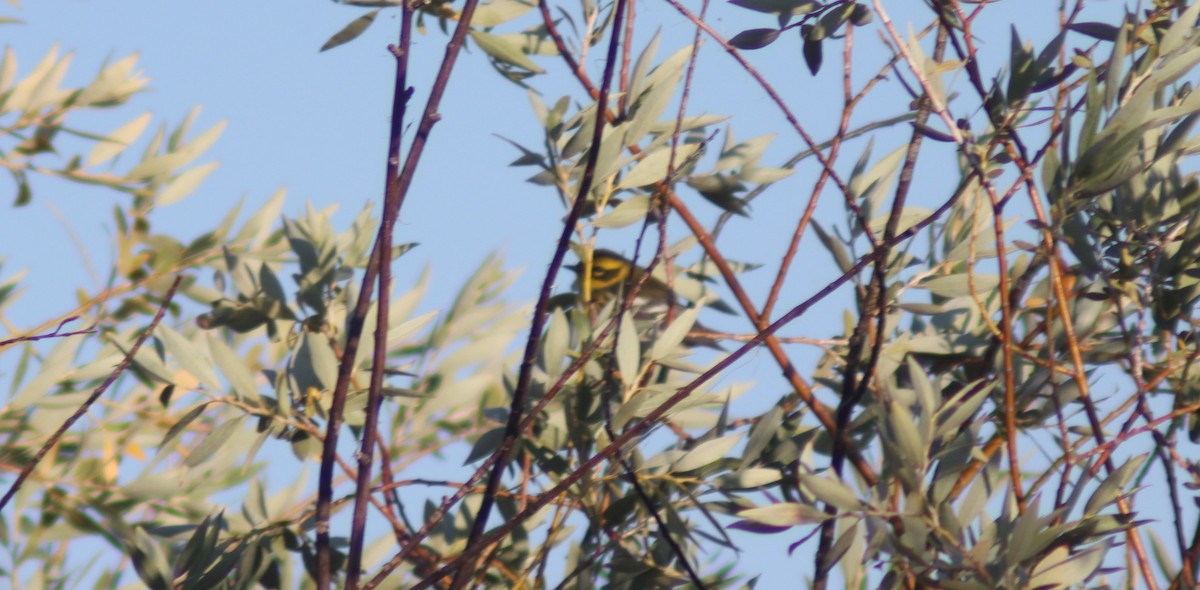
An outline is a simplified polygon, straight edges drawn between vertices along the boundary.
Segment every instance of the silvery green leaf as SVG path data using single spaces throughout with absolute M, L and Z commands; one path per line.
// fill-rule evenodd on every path
M 220 424 L 207 434 L 201 442 L 186 458 L 185 463 L 188 467 L 194 467 L 203 463 L 211 458 L 237 432 L 243 418 L 240 416 Z
M 614 208 L 593 220 L 594 227 L 609 229 L 620 228 L 644 220 L 649 210 L 650 199 L 648 195 L 638 194 L 622 202 Z
M 806 473 L 800 473 L 798 477 L 802 485 L 814 495 L 819 501 L 835 506 L 840 509 L 848 511 L 863 511 L 864 506 L 853 489 L 843 482 L 828 476 L 824 476 Z
M 721 459 L 742 439 L 742 434 L 738 433 L 702 442 L 688 452 L 671 466 L 671 471 L 676 473 L 690 471 L 704 467 Z
M 204 386 L 214 392 L 221 391 L 222 387 L 212 367 L 212 362 L 208 355 L 206 350 L 198 346 L 168 326 L 160 325 L 156 330 L 156 335 L 160 337 L 165 347 L 172 355 L 176 363 L 191 374 Z
M 651 360 L 665 358 L 678 348 L 695 324 L 700 308 L 694 307 L 682 312 L 660 335 L 652 346 L 649 356 Z
M 634 385 L 640 373 L 640 360 L 641 354 L 639 336 L 632 315 L 632 311 L 627 311 L 621 316 L 619 338 L 616 347 L 617 362 L 623 384 L 628 388 Z

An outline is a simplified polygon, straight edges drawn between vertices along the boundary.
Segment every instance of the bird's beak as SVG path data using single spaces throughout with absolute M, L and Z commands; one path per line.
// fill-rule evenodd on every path
M 564 264 L 564 268 L 568 269 L 576 273 L 580 273 L 583 269 L 583 263 L 575 263 L 577 264 L 565 265 Z

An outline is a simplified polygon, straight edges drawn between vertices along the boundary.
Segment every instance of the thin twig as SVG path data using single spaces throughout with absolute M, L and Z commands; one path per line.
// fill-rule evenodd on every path
M 571 236 L 588 200 L 594 179 L 605 123 L 609 93 L 615 73 L 627 0 L 618 0 L 614 9 L 611 36 L 599 95 L 596 119 L 586 165 L 571 210 L 564 222 L 553 258 L 546 274 L 535 310 L 525 351 L 510 406 L 510 410 L 503 439 L 493 454 L 495 461 L 488 479 L 487 486 L 470 531 L 463 554 L 477 547 L 486 525 L 511 452 L 520 436 L 527 396 L 543 330 L 549 314 L 549 305 L 552 291 L 570 243 Z M 474 573 L 471 567 L 463 567 L 456 572 L 452 590 L 460 589 Z
M 150 324 L 136 340 L 121 362 L 66 421 L 56 430 L 21 472 L 0 501 L 0 512 L 4 508 L 39 463 L 72 425 L 87 412 L 91 405 L 102 396 L 105 392 L 130 365 L 143 343 L 152 333 L 161 321 L 182 279 L 182 275 L 178 275 L 165 294 L 157 312 Z
M 356 590 L 361 574 L 361 568 L 373 458 L 373 451 L 377 437 L 387 352 L 391 282 L 390 263 L 395 221 L 395 216 L 385 215 L 381 221 L 373 253 L 379 268 L 376 324 L 370 383 L 363 427 L 360 450 L 357 454 L 358 469 L 356 483 L 356 493 L 347 561 L 346 588 Z M 408 67 L 412 36 L 412 10 L 407 3 L 403 5 L 398 47 L 393 48 L 396 64 L 389 144 L 385 165 L 385 188 L 384 211 L 398 210 L 404 196 L 400 191 L 399 167 L 406 109 L 410 96 L 407 85 Z M 356 359 L 343 357 L 343 363 L 352 362 Z
M 331 401 L 318 482 L 318 498 L 315 523 L 316 539 L 316 578 L 318 590 L 329 590 L 332 577 L 332 561 L 329 524 L 332 498 L 333 466 L 349 383 L 376 280 L 381 266 L 390 262 L 390 252 L 372 254 L 363 277 L 358 299 L 348 325 L 344 358 L 339 366 L 338 378 Z M 394 189 L 398 197 L 385 205 L 381 223 L 393 224 L 398 216 L 433 127 L 441 118 L 438 110 L 479 0 L 467 0 L 459 17 L 459 22 L 446 47 L 442 62 L 433 82 L 427 102 Z

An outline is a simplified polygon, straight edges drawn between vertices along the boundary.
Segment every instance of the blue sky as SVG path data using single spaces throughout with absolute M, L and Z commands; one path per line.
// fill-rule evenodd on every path
M 176 124 L 195 104 L 203 105 L 198 130 L 227 119 L 229 126 L 206 158 L 222 165 L 190 198 L 154 213 L 155 230 L 190 238 L 212 226 L 240 198 L 253 210 L 282 186 L 288 189 L 287 213 L 299 214 L 306 204 L 342 204 L 336 222 L 345 228 L 366 201 L 381 202 L 394 62 L 384 47 L 396 37 L 397 13 L 386 10 L 361 39 L 323 54 L 316 51 L 328 37 L 363 11 L 326 1 L 170 2 L 131 0 L 124 2 L 37 2 L 4 12 L 29 24 L 4 26 L 5 42 L 16 51 L 23 74 L 54 44 L 76 55 L 67 84 L 86 82 L 104 61 L 137 52 L 152 88 L 114 114 L 98 112 L 82 120 L 101 133 L 146 110 L 158 121 Z M 533 169 L 507 167 L 518 154 L 494 133 L 534 147 L 542 140 L 525 91 L 500 79 L 478 50 L 465 54 L 456 70 L 427 154 L 401 215 L 396 240 L 422 244 L 395 267 L 397 286 L 413 281 L 427 264 L 434 269 L 430 305 L 446 301 L 486 254 L 502 248 L 511 265 L 527 269 L 511 293 L 515 300 L 533 299 L 558 234 L 562 212 L 552 191 L 524 182 Z M 24 327 L 70 308 L 76 288 L 95 289 L 80 252 L 92 257 L 95 268 L 105 269 L 111 259 L 112 193 L 38 179 L 32 204 L 20 210 L 0 206 L 2 276 L 28 268 L 27 294 L 7 316 Z M 711 42 L 704 50 L 690 112 L 730 115 L 738 139 L 778 133 L 764 161 L 770 165 L 784 161 L 801 146 L 765 94 Z M 750 222 L 735 221 L 723 239 L 734 258 L 768 264 L 745 278 L 760 302 L 815 174 L 807 162 L 793 178 L 772 189 L 755 204 Z M 841 99 L 836 90 L 839 60 L 833 47 L 826 47 L 826 66 L 815 81 L 802 66 L 798 39 L 782 39 L 770 48 L 747 54 L 798 113 L 807 129 L 822 140 L 834 130 Z M 739 562 L 747 571 L 768 570 L 763 588 L 811 568 L 810 561 L 786 560 L 785 546 L 800 536 L 784 534 L 755 543 Z M 1055 1 L 1015 0 L 991 14 L 1009 16 L 1024 37 L 1043 45 L 1056 26 Z M 692 28 L 663 3 L 642 3 L 638 8 L 643 42 L 661 22 L 663 57 L 691 40 Z M 794 271 L 781 308 L 813 293 L 829 279 L 834 267 L 813 239 L 804 243 L 813 249 Z M 436 28 L 417 40 L 412 79 L 420 106 L 445 38 Z M 728 37 L 745 28 L 770 26 L 772 18 L 714 2 L 711 24 Z M 833 297 L 787 332 L 813 336 L 839 330 L 843 304 Z M 753 353 L 737 368 L 734 379 L 757 379 L 770 392 L 782 391 L 774 363 Z M 545 102 L 581 94 L 556 63 L 543 61 L 553 75 L 532 82 L 543 88 Z M 857 124 L 898 114 L 894 94 L 869 98 L 856 119 Z M 884 54 L 874 33 L 857 38 L 865 58 L 855 77 L 865 81 Z M 1007 56 L 1009 22 L 995 20 L 980 29 L 980 37 L 1000 48 L 991 55 Z M 929 170 L 918 178 L 923 196 L 933 203 L 955 178 Z M 902 31 L 910 17 L 924 23 L 927 11 L 919 2 L 887 3 Z M 905 129 L 876 137 L 875 157 L 891 152 L 908 133 Z M 1116 2 L 1095 2 L 1089 20 L 1102 20 L 1121 7 Z M 819 215 L 831 223 L 844 219 L 836 202 L 828 198 Z M 862 141 L 849 144 L 841 162 L 847 170 L 864 147 Z M 631 252 L 632 240 L 620 233 L 605 245 Z M 744 411 L 761 410 L 774 401 L 773 393 L 749 402 Z M 716 219 L 716 208 L 699 201 L 693 208 L 707 219 Z M 717 317 L 718 327 L 745 331 L 736 321 Z M 69 231 L 57 217 L 56 209 L 71 223 Z M 673 228 L 673 240 L 684 236 L 682 228 Z M 598 51 L 588 64 L 596 71 Z

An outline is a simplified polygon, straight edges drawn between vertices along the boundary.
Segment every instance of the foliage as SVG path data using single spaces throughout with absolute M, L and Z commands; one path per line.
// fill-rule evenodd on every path
M 463 41 L 480 51 L 504 79 L 529 89 L 542 145 L 513 145 L 533 184 L 555 194 L 567 221 L 533 311 L 504 296 L 517 277 L 497 256 L 484 261 L 452 300 L 420 314 L 427 282 L 391 287 L 386 266 L 414 246 L 390 244 L 391 229 L 433 123 L 446 78 L 438 78 L 408 150 L 388 154 L 393 181 L 380 214 L 368 203 L 344 232 L 333 228 L 330 209 L 282 219 L 282 190 L 244 220 L 236 209 L 192 241 L 151 232 L 155 208 L 189 196 L 216 164 L 192 165 L 217 138 L 223 125 L 192 134 L 193 115 L 169 131 L 162 125 L 132 165 L 113 163 L 149 126 L 147 113 L 112 131 L 82 131 L 72 123 L 87 109 L 120 109 L 147 84 L 131 57 L 114 61 L 82 89 L 59 88 L 70 59 L 54 50 L 20 79 L 11 49 L 0 64 L 1 157 L 16 186 L 15 212 L 34 198 L 30 176 L 47 175 L 113 190 L 115 267 L 103 292 L 80 294 L 78 308 L 5 337 L 0 353 L 16 361 L 1 414 L 5 456 L 16 492 L 3 512 L 4 573 L 19 587 L 117 587 L 129 563 L 150 588 L 433 587 L 754 587 L 755 577 L 734 562 L 749 533 L 785 547 L 813 587 L 949 588 L 1188 587 L 1197 583 L 1200 525 L 1188 501 L 1199 483 L 1200 383 L 1194 373 L 1200 270 L 1200 188 L 1195 169 L 1200 4 L 1164 1 L 1112 23 L 1082 21 L 1081 3 L 1062 6 L 1059 34 L 1038 47 L 1013 30 L 1003 55 L 974 32 L 1004 3 L 928 2 L 929 26 L 901 35 L 882 1 L 735 0 L 747 20 L 773 15 L 776 23 L 723 37 L 712 18 L 667 0 L 697 30 L 695 43 L 667 50 L 659 33 L 638 49 L 625 32 L 641 26 L 623 1 L 566 8 L 517 0 L 465 3 L 344 2 L 367 9 L 325 42 L 324 51 L 355 40 L 388 10 L 400 13 L 399 75 L 406 75 L 411 32 L 436 22 L 449 40 L 442 73 L 450 74 Z M 702 35 L 732 57 L 807 148 L 776 164 L 771 135 L 738 140 L 725 117 L 688 111 Z M 814 84 L 843 82 L 842 116 L 829 140 L 813 140 L 805 117 L 752 66 L 753 58 L 778 59 L 791 28 Z M 763 250 L 753 263 L 728 260 L 719 239 L 729 223 L 761 228 L 752 206 L 784 181 L 797 213 L 786 254 Z M 598 246 L 620 240 L 645 273 L 630 272 L 621 298 L 597 301 L 585 277 L 565 293 L 550 290 L 571 252 L 587 278 Z M 715 384 L 745 353 L 762 347 L 788 387 L 765 412 L 742 414 L 739 398 L 771 396 L 771 386 Z M 826 251 L 838 274 L 790 309 L 778 297 L 798 254 L 813 260 Z M 777 334 L 836 292 L 845 308 L 842 333 L 790 339 Z M 267 465 L 282 447 L 319 472 L 314 496 L 301 485 L 273 486 Z M 435 482 L 403 475 L 417 461 L 438 461 L 465 442 L 468 470 Z M 751 334 L 713 333 L 696 320 L 715 311 L 732 312 L 754 327 Z M 742 283 L 744 272 L 774 267 L 772 289 L 753 298 Z M 66 545 L 86 538 L 105 548 L 90 564 L 67 558 Z M 858 106 L 878 94 L 898 114 L 864 122 Z M 1137 505 L 1168 497 L 1173 523 L 1142 518 Z M 578 92 L 552 99 L 538 91 L 546 79 L 577 81 Z M 866 32 L 883 35 L 890 55 L 874 56 L 854 44 Z M 0 279 L 0 315 L 19 294 L 20 274 Z M 407 95 L 401 82 L 394 131 L 398 151 Z M 813 216 L 822 197 L 840 202 L 841 216 Z M 85 156 L 55 142 L 65 134 L 92 144 Z M 923 177 L 954 178 L 949 191 L 917 185 Z M 669 288 L 652 309 L 638 290 Z M 698 351 L 697 342 L 716 338 L 725 351 Z M 55 434 L 82 407 L 86 421 Z M 68 318 L 93 329 L 64 334 Z M 794 172 L 810 164 L 817 174 L 802 182 Z M 841 81 L 825 63 L 840 56 Z

